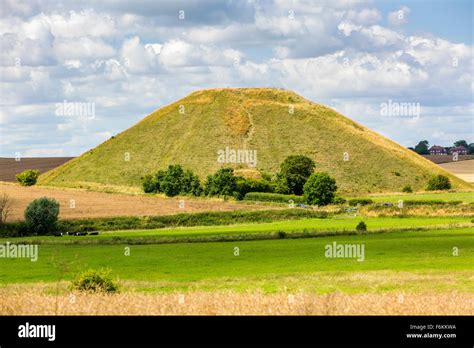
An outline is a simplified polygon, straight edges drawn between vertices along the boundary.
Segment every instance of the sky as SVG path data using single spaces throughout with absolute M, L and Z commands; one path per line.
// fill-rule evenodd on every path
M 273 87 L 289 89 L 315 102 L 325 104 L 364 125 L 405 146 L 413 146 L 425 138 L 432 144 L 447 146 L 461 138 L 474 143 L 473 62 L 473 1 L 427 1 L 203 0 L 169 1 L 123 0 L 81 1 L 61 0 L 0 0 L 0 157 L 76 156 L 132 126 L 149 113 L 200 89 L 228 87 Z M 85 105 L 89 113 L 80 112 Z

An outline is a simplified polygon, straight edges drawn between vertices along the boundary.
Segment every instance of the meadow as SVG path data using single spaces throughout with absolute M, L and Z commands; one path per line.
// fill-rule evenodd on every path
M 145 243 L 163 243 L 167 241 L 179 242 L 180 240 L 191 241 L 200 237 L 219 237 L 252 235 L 257 239 L 258 235 L 284 232 L 291 236 L 291 232 L 318 232 L 322 235 L 329 232 L 340 233 L 355 233 L 357 224 L 363 220 L 366 224 L 368 233 L 377 232 L 420 229 L 424 229 L 436 227 L 440 228 L 468 226 L 474 226 L 472 217 L 457 216 L 417 217 L 366 217 L 354 215 L 336 215 L 329 218 L 306 218 L 301 214 L 300 220 L 290 220 L 256 223 L 225 224 L 226 221 L 220 221 L 224 225 L 181 227 L 134 230 L 110 231 L 101 232 L 97 235 L 77 236 L 37 236 L 21 237 L 14 240 L 18 242 L 27 242 L 43 244 L 100 244 L 105 241 L 114 244 L 141 241 Z M 286 212 L 284 209 L 273 214 L 277 220 L 279 215 Z M 0 242 L 5 242 L 10 238 L 0 238 Z M 297 213 L 293 218 L 298 218 Z M 294 210 L 295 214 L 300 210 Z M 284 216 L 291 218 L 289 214 Z
M 317 292 L 338 289 L 344 291 L 366 291 L 368 286 L 364 281 L 336 284 L 329 282 L 311 282 L 311 276 L 352 274 L 362 272 L 387 272 L 384 278 L 404 272 L 423 274 L 436 273 L 436 279 L 428 282 L 398 284 L 397 289 L 457 289 L 467 291 L 474 291 L 472 268 L 474 261 L 474 241 L 472 228 L 413 231 L 314 238 L 232 242 L 160 244 L 144 245 L 39 245 L 39 260 L 33 263 L 28 259 L 0 259 L 0 284 L 17 283 L 54 282 L 71 279 L 83 269 L 107 267 L 122 281 L 133 281 L 149 283 L 158 282 L 151 287 L 154 291 L 166 291 L 202 288 L 209 290 L 225 288 L 236 289 L 257 289 L 265 291 L 287 289 L 305 289 Z M 326 258 L 325 246 L 334 243 L 365 244 L 365 256 L 363 262 L 354 258 Z M 386 281 L 379 284 L 371 284 L 372 291 L 387 291 Z M 459 248 L 458 257 L 453 254 L 453 247 Z M 443 273 L 446 278 L 440 277 Z
M 461 204 L 423 205 L 399 209 L 395 207 L 366 206 L 353 213 L 335 206 L 317 210 L 289 209 L 282 204 L 262 205 L 252 202 L 252 210 L 245 209 L 245 203 L 224 202 L 231 211 L 213 212 L 190 212 L 178 215 L 137 217 L 145 222 L 155 219 L 160 222 L 160 228 L 148 228 L 113 230 L 119 220 L 125 221 L 132 217 L 91 219 L 92 226 L 103 227 L 98 235 L 76 236 L 39 236 L 0 238 L 0 243 L 32 244 L 38 246 L 39 256 L 36 262 L 19 258 L 0 258 L 0 314 L 14 315 L 21 314 L 120 314 L 305 314 L 328 315 L 355 314 L 474 314 L 474 224 L 472 210 L 473 192 L 432 193 L 371 195 L 371 199 L 377 203 L 407 200 L 462 202 Z M 82 270 L 108 268 L 120 288 L 119 294 L 83 293 L 72 289 L 71 282 Z M 364 246 L 363 260 L 357 257 L 327 258 L 326 249 L 333 244 Z M 356 231 L 356 225 L 362 221 L 367 225 L 367 231 Z M 156 201 L 165 199 L 140 195 L 128 196 Z M 90 219 L 68 220 L 71 227 Z M 104 194 L 120 200 L 121 195 L 114 193 Z M 52 189 L 68 193 L 73 191 Z

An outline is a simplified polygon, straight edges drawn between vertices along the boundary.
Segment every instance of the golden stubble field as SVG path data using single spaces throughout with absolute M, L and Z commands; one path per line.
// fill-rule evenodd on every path
M 435 293 L 428 292 L 420 293 L 390 292 L 375 294 L 353 294 L 335 293 L 318 295 L 302 293 L 290 294 L 279 293 L 275 294 L 266 294 L 259 292 L 199 292 L 160 294 L 128 293 L 118 294 L 92 294 L 75 292 L 56 295 L 43 293 L 34 288 L 27 290 L 10 286 L 0 289 L 0 315 L 474 315 L 474 297 L 471 293 L 451 292 Z
M 14 221 L 23 219 L 24 210 L 31 201 L 44 196 L 56 199 L 60 204 L 60 219 L 74 219 L 100 217 L 131 216 L 162 215 L 192 212 L 217 211 L 273 209 L 278 207 L 230 202 L 226 202 L 221 199 L 178 198 L 167 198 L 159 196 L 149 196 L 137 194 L 130 194 L 95 192 L 78 189 L 71 189 L 35 186 L 25 187 L 11 183 L 0 182 L 0 195 L 4 193 L 9 195 L 12 205 L 8 221 Z M 184 199 L 184 208 L 179 207 L 180 199 Z
M 463 180 L 467 182 L 474 183 L 474 160 L 466 160 L 464 161 L 458 161 L 446 163 L 438 164 L 443 168 L 448 171 L 452 173 Z

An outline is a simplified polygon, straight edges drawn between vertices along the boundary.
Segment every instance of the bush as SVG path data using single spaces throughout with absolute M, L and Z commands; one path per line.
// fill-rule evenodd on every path
M 142 180 L 142 187 L 145 193 L 153 193 L 157 192 L 155 190 L 156 184 L 154 180 L 154 176 L 152 174 L 148 174 L 141 178 Z
M 289 193 L 299 195 L 303 195 L 303 187 L 307 180 L 313 172 L 315 167 L 315 162 L 306 156 L 298 155 L 294 155 L 286 158 L 282 163 L 280 167 L 280 172 L 277 176 L 278 186 L 278 193 Z
M 112 280 L 110 275 L 112 271 L 104 269 L 98 270 L 88 270 L 79 274 L 74 280 L 72 284 L 73 289 L 76 290 L 90 292 L 98 292 L 113 293 L 118 292 L 118 285 Z
M 236 184 L 237 178 L 233 174 L 233 168 L 222 168 L 212 175 L 209 175 L 207 178 L 204 189 L 204 194 L 211 196 L 226 196 L 234 194 L 237 188 Z
M 413 191 L 411 186 L 410 185 L 406 185 L 402 188 L 402 192 L 408 193 L 412 193 Z
M 347 200 L 342 197 L 338 196 L 336 196 L 333 201 L 334 204 L 340 205 L 345 204 Z
M 23 186 L 31 186 L 36 184 L 39 175 L 39 171 L 37 170 L 26 170 L 21 173 L 16 175 L 16 180 Z
M 240 200 L 244 199 L 245 195 L 250 192 L 266 192 L 270 193 L 274 192 L 274 186 L 269 182 L 264 180 L 248 179 L 241 177 L 236 177 L 236 190 L 234 194 L 236 199 Z
M 367 231 L 367 227 L 365 223 L 365 222 L 362 221 L 358 223 L 356 227 L 356 231 L 360 232 L 364 232 Z
M 349 205 L 352 206 L 363 205 L 361 206 L 372 204 L 373 202 L 373 200 L 365 198 L 354 198 L 356 199 L 352 199 L 348 200 Z
M 451 188 L 451 184 L 449 178 L 446 176 L 439 174 L 440 175 L 432 176 L 428 182 L 428 185 L 427 190 L 447 190 Z
M 254 192 L 250 192 L 245 195 L 244 200 L 258 201 L 263 202 L 269 202 L 288 203 L 291 199 L 295 203 L 305 203 L 305 200 L 303 196 L 291 195 L 272 193 Z
M 51 233 L 56 230 L 59 212 L 60 205 L 56 200 L 44 197 L 32 201 L 25 210 L 24 214 L 26 223 L 28 227 L 29 234 L 36 234 L 34 235 Z
M 305 199 L 308 204 L 317 205 L 327 205 L 333 202 L 335 195 L 337 189 L 336 180 L 328 175 L 327 173 L 322 172 L 320 173 L 316 173 L 311 175 L 308 179 L 304 185 L 304 195 Z

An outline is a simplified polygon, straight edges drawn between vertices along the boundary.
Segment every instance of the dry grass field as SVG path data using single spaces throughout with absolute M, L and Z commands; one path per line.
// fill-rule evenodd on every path
M 457 292 L 433 293 L 420 293 L 390 292 L 375 294 L 351 294 L 335 293 L 319 295 L 304 293 L 287 294 L 283 293 L 269 294 L 258 292 L 239 293 L 235 292 L 199 292 L 160 294 L 126 293 L 110 295 L 98 293 L 92 294 L 78 292 L 55 295 L 39 291 L 36 286 L 27 290 L 20 286 L 11 285 L 0 290 L 0 315 L 474 315 L 474 294 Z
M 443 168 L 448 171 L 465 181 L 468 182 L 474 183 L 474 160 L 468 160 L 464 161 L 460 161 L 447 163 L 438 164 Z
M 77 189 L 56 188 L 35 186 L 25 187 L 16 184 L 2 182 L 0 186 L 0 195 L 5 193 L 10 196 L 12 203 L 12 208 L 9 221 L 23 220 L 24 209 L 32 200 L 45 196 L 56 199 L 60 204 L 60 219 L 79 219 L 97 217 L 132 216 L 177 214 L 176 213 L 212 211 L 228 211 L 242 209 L 248 210 L 265 209 L 272 209 L 272 206 L 261 206 L 254 204 L 245 204 L 229 202 L 225 202 L 221 199 L 201 199 L 188 197 L 184 198 L 184 208 L 179 208 L 179 202 L 181 198 L 169 198 L 127 194 L 96 192 Z M 74 208 L 70 208 L 71 199 L 74 201 Z

